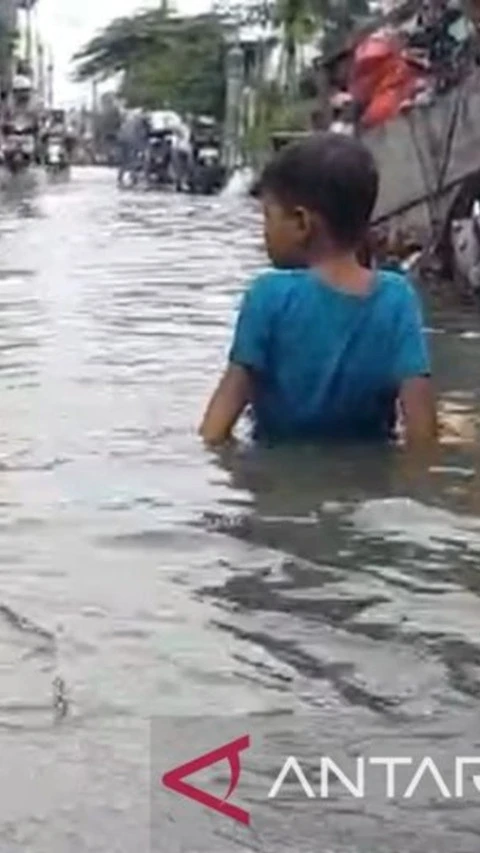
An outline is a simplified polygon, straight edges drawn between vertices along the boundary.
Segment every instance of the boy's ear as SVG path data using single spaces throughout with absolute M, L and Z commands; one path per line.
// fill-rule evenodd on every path
M 312 229 L 312 214 L 305 207 L 299 206 L 294 209 L 294 217 L 296 222 L 296 226 L 301 237 L 307 239 L 310 237 Z

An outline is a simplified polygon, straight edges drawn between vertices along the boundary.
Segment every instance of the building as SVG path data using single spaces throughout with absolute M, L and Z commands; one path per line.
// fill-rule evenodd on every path
M 271 21 L 259 22 L 253 22 L 232 29 L 227 52 L 227 100 L 225 136 L 225 157 L 229 170 L 242 165 L 245 158 L 245 140 L 258 122 L 259 95 L 266 85 L 275 83 L 280 90 L 287 90 L 289 73 L 284 37 L 281 28 L 276 27 Z M 304 70 L 310 66 L 318 55 L 321 38 L 321 31 L 313 35 L 311 41 L 299 44 L 296 59 L 296 74 L 299 79 Z
M 225 148 L 224 154 L 228 169 L 232 170 L 241 165 L 244 157 L 244 140 L 249 128 L 255 122 L 256 110 L 256 100 L 261 83 L 272 76 L 272 56 L 279 44 L 278 34 L 271 25 L 252 25 L 238 27 L 234 29 L 228 43 L 226 67 L 227 90 L 226 95 Z
M 35 49 L 32 20 L 32 13 L 37 4 L 37 0 L 0 0 L 0 88 L 5 94 L 10 88 L 13 75 L 16 69 L 16 49 L 19 43 L 19 37 L 22 36 L 21 55 L 24 60 L 23 71 L 28 66 L 29 72 L 33 74 L 35 63 Z
M 0 21 L 2 30 L 5 28 L 10 31 L 14 31 L 16 26 L 17 18 L 17 10 L 18 6 L 16 0 L 0 0 Z
M 17 4 L 17 17 L 21 26 L 22 34 L 22 51 L 26 64 L 33 76 L 35 67 L 35 49 L 36 51 L 35 41 L 33 19 L 33 12 L 37 4 L 37 0 L 16 0 Z
M 0 88 L 2 95 L 9 91 L 13 73 L 13 60 L 15 36 L 17 25 L 17 5 L 16 0 L 0 0 Z

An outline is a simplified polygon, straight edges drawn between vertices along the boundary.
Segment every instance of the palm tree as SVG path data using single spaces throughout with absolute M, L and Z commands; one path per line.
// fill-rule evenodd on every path
M 323 30 L 330 40 L 340 40 L 344 38 L 359 19 L 369 15 L 369 0 L 276 0 L 273 9 L 273 19 L 278 25 L 282 33 L 282 41 L 287 95 L 291 101 L 298 96 L 298 85 L 302 61 L 302 46 Z
M 313 0 L 277 0 L 276 7 L 274 13 L 274 19 L 282 32 L 282 47 L 284 58 L 284 70 L 287 96 L 289 100 L 294 100 L 298 93 L 298 86 L 302 47 L 308 39 L 312 37 L 318 24 L 318 19 Z

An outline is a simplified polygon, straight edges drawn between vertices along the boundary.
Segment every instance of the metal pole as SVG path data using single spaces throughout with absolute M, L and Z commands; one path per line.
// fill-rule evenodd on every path
M 49 110 L 52 110 L 54 105 L 54 61 L 52 49 L 50 47 L 49 52 L 49 60 L 47 70 L 47 102 Z
M 43 107 L 46 101 L 46 92 L 45 69 L 45 50 L 39 34 L 37 34 L 37 66 L 38 88 L 38 92 Z
M 92 114 L 96 115 L 98 108 L 98 82 L 95 78 L 92 82 Z
M 26 9 L 26 60 L 28 68 L 31 74 L 33 70 L 33 48 L 32 25 L 32 8 L 29 4 Z
M 226 69 L 227 85 L 225 133 L 225 159 L 228 171 L 233 170 L 237 164 L 240 152 L 241 130 L 241 117 L 243 81 L 243 52 L 239 42 L 238 36 L 231 41 L 227 50 Z

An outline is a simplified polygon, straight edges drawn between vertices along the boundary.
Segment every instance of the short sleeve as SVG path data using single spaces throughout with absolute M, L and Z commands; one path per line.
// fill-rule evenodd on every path
M 230 352 L 230 363 L 254 370 L 260 373 L 265 371 L 266 367 L 268 347 L 271 333 L 272 301 L 272 290 L 269 284 L 269 276 L 265 275 L 255 279 L 243 299 L 236 325 L 233 342 Z
M 426 335 L 424 329 L 423 313 L 419 298 L 414 288 L 409 282 L 404 282 L 404 293 L 398 319 L 396 331 L 393 369 L 395 382 L 399 383 L 415 377 L 430 376 L 431 372 L 431 367 Z

